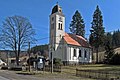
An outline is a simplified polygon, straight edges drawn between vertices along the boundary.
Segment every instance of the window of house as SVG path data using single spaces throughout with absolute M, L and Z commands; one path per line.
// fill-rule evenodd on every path
M 73 53 L 75 54 L 72 56 L 76 57 L 77 55 L 76 54 L 76 50 L 75 48 Z
M 62 27 L 62 23 L 58 23 L 58 29 L 60 30 L 64 29 Z
M 61 31 L 62 29 L 62 23 L 61 25 Z
M 87 51 L 85 50 L 84 55 L 85 59 L 87 56 Z
M 58 27 L 58 29 L 62 28 L 59 26 L 61 26 L 59 22 Z
M 79 50 L 79 57 L 83 56 L 81 54 L 81 50 Z

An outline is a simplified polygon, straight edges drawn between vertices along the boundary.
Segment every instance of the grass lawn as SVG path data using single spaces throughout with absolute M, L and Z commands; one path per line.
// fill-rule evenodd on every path
M 77 67 L 77 68 L 83 70 L 81 69 L 86 70 L 88 69 L 89 70 L 99 70 L 112 71 L 120 71 L 120 65 L 113 65 L 99 64 L 92 64 L 88 65 L 82 65 Z
M 75 73 L 73 72 L 71 72 L 71 70 L 73 71 L 76 69 L 85 70 L 104 70 L 108 71 L 106 70 L 110 71 L 110 70 L 114 71 L 118 71 L 119 70 L 120 72 L 120 65 L 113 65 L 99 64 L 88 64 L 86 65 L 73 66 L 64 66 L 62 67 L 63 71 L 65 71 L 66 72 L 65 70 L 70 70 L 70 71 L 66 71 L 69 73 L 70 72 L 71 73 Z
M 95 80 L 93 79 L 86 78 L 80 77 L 76 77 L 76 69 L 85 70 L 97 70 L 112 71 L 120 71 L 120 65 L 114 66 L 116 65 L 112 65 L 98 64 L 88 64 L 90 65 L 85 65 L 71 66 L 62 66 L 62 72 L 61 73 L 57 73 L 55 72 L 51 74 L 52 73 L 48 72 L 43 71 L 45 72 L 41 71 L 33 71 L 30 73 L 35 75 L 33 76 L 41 77 L 45 77 L 49 79 L 50 78 L 54 78 L 58 79 L 56 78 L 65 79 L 80 80 Z M 27 74 L 25 73 L 31 74 L 28 72 L 21 72 L 19 73 L 24 73 Z

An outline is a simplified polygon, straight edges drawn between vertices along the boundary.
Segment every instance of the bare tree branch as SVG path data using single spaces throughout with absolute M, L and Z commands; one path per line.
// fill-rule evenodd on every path
M 4 22 L 3 23 L 1 30 L 0 39 L 0 43 L 7 48 L 7 47 L 12 49 L 14 50 L 16 55 L 16 59 L 17 65 L 19 65 L 18 60 L 19 62 L 19 57 L 21 49 L 24 49 L 28 44 L 28 42 L 34 42 L 35 40 L 35 38 L 33 36 L 35 35 L 35 31 L 33 29 L 31 24 L 27 18 L 19 16 L 14 16 L 6 18 Z

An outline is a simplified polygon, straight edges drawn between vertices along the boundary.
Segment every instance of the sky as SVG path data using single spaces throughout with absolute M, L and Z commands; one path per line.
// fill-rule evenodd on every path
M 58 4 L 62 7 L 63 13 L 64 14 L 66 19 L 65 24 L 65 31 L 69 33 L 70 33 L 69 28 L 70 23 L 75 12 L 77 10 L 81 13 L 82 17 L 83 18 L 85 23 L 86 37 L 88 38 L 89 35 L 87 34 L 90 34 L 91 24 L 92 20 L 92 16 L 95 10 L 97 5 L 99 5 L 99 7 L 102 13 L 103 17 L 103 24 L 105 28 L 105 31 L 108 32 L 120 29 L 120 9 L 119 11 L 120 5 L 120 0 L 0 0 L 0 26 L 1 26 L 3 21 L 9 16 L 12 16 L 17 15 L 22 16 L 28 18 L 32 25 L 35 30 L 36 34 L 35 37 L 37 40 L 36 44 L 32 44 L 32 46 L 36 45 L 47 44 L 49 43 L 49 17 L 51 13 L 52 9 L 56 4 L 58 1 Z

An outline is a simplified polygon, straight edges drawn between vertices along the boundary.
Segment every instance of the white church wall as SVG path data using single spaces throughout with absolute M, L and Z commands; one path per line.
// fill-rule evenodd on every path
M 91 51 L 91 49 L 90 48 L 78 47 L 68 46 L 67 49 L 68 49 L 67 52 L 67 61 L 71 62 L 75 62 L 78 63 L 79 62 L 84 63 L 88 63 L 92 62 Z M 76 56 L 74 56 L 74 49 L 76 49 Z M 81 57 L 79 57 L 79 50 L 81 50 Z M 85 56 L 85 49 L 86 51 L 86 59 Z
M 61 61 L 67 61 L 68 57 L 68 53 L 67 53 L 69 50 L 66 43 L 65 45 L 64 43 L 63 48 L 63 52 L 64 50 L 63 55 L 63 60 Z
M 68 52 L 69 56 L 68 61 L 77 62 L 78 62 L 78 48 L 74 47 L 70 46 L 72 47 L 68 47 L 69 49 L 69 54 Z M 74 56 L 74 49 L 76 49 L 76 56 Z
M 55 32 L 56 36 L 56 41 L 55 39 L 56 43 L 59 43 L 64 35 L 64 24 L 65 18 L 61 16 L 62 20 L 62 22 L 59 21 L 60 15 L 56 15 L 56 34 Z M 59 29 L 59 23 L 62 24 L 62 30 Z M 57 49 L 57 46 L 56 47 Z

